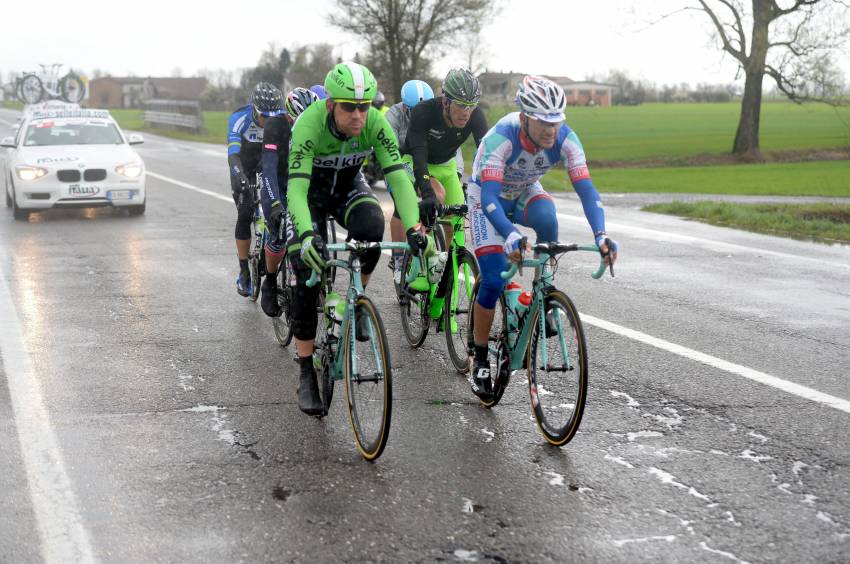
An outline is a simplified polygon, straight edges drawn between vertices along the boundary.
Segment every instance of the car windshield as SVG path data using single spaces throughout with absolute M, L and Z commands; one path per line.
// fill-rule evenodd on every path
M 45 120 L 32 123 L 27 130 L 23 146 L 50 146 L 73 145 L 113 144 L 122 144 L 123 140 L 115 124 L 105 121 L 62 121 Z

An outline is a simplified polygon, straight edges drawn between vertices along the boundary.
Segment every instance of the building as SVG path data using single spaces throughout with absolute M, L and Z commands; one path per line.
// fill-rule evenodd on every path
M 207 85 L 207 79 L 196 77 L 187 78 L 173 77 L 103 77 L 90 80 L 88 106 L 100 108 L 140 108 L 145 100 L 152 99 L 187 100 L 199 100 L 201 94 Z
M 564 76 L 546 76 L 563 88 L 567 97 L 568 106 L 586 106 L 590 105 L 603 106 L 610 106 L 613 101 L 613 91 L 615 87 L 612 85 L 587 81 L 576 81 Z M 525 74 L 510 72 L 506 73 L 484 72 L 478 77 L 482 87 L 482 100 L 489 105 L 513 105 L 518 85 Z

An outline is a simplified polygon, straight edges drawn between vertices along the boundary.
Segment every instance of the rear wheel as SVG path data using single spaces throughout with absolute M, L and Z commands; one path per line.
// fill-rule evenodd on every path
M 127 210 L 130 216 L 139 216 L 144 214 L 146 210 L 146 201 L 141 204 L 137 205 L 127 206 Z
M 13 184 L 12 190 L 12 194 L 11 198 L 12 202 L 13 216 L 15 220 L 28 221 L 30 215 L 30 211 L 23 209 L 19 207 L 16 199 L 16 195 Z
M 446 335 L 447 347 L 452 364 L 459 373 L 466 373 L 469 368 L 467 344 L 467 338 L 468 330 L 471 325 L 473 298 L 473 288 L 479 272 L 477 263 L 474 258 L 467 250 L 462 248 L 457 253 L 457 270 L 452 273 L 452 264 L 448 263 L 445 268 L 450 270 L 450 277 L 448 281 L 443 311 L 443 327 Z
M 529 390 L 533 413 L 541 432 L 549 443 L 560 447 L 570 441 L 577 431 L 582 417 L 586 399 L 588 379 L 588 368 L 585 338 L 577 310 L 569 298 L 559 290 L 550 290 L 544 300 L 544 321 L 541 326 L 539 308 L 529 321 L 532 325 L 527 361 Z
M 287 258 L 284 258 L 284 262 L 279 266 L 277 276 L 277 284 L 278 288 L 277 297 L 279 307 L 281 312 L 279 316 L 272 319 L 276 340 L 282 347 L 286 347 L 291 341 L 293 334 L 291 315 L 291 308 L 294 292 L 294 286 L 290 285 L 289 270 L 286 263 Z
M 392 381 L 391 368 L 385 330 L 377 310 L 369 298 L 361 295 L 355 301 L 355 315 L 348 317 L 349 323 L 362 316 L 366 318 L 365 328 L 367 332 L 368 340 L 364 342 L 353 340 L 350 329 L 344 323 L 342 340 L 343 352 L 345 356 L 344 369 L 345 388 L 350 422 L 359 451 L 364 458 L 371 461 L 377 459 L 385 448 L 388 439 L 390 428 L 392 400 Z
M 332 368 L 335 347 L 337 342 L 336 338 L 331 335 L 330 331 L 333 326 L 333 322 L 328 320 L 324 312 L 324 304 L 325 296 L 324 292 L 320 292 L 317 308 L 317 313 L 319 320 L 314 346 L 314 366 L 319 376 L 320 391 L 325 415 L 329 412 L 334 390 L 335 381 L 333 377 Z
M 400 295 L 399 299 L 400 305 L 402 326 L 405 336 L 412 347 L 416 348 L 422 345 L 426 339 L 430 324 L 429 309 L 429 290 L 423 291 L 414 291 L 407 282 L 405 277 L 413 265 L 413 262 L 420 260 L 409 251 L 405 251 L 402 266 L 402 279 L 399 289 Z
M 85 85 L 79 76 L 72 72 L 70 72 L 60 79 L 59 86 L 60 94 L 65 101 L 71 103 L 79 103 L 85 97 Z
M 21 101 L 27 104 L 37 104 L 44 98 L 44 88 L 41 80 L 37 75 L 30 74 L 22 78 L 19 89 Z

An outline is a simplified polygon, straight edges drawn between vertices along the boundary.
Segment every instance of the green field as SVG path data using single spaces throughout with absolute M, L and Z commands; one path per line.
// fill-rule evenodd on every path
M 711 166 L 701 167 L 630 168 L 602 168 L 590 169 L 594 184 L 600 192 L 660 192 L 722 194 L 850 197 L 850 160 L 795 163 Z M 571 189 L 565 170 L 560 168 L 547 173 L 542 180 L 544 187 L 551 191 L 561 191 Z
M 138 109 L 110 109 L 110 113 L 123 129 L 153 133 L 181 139 L 226 145 L 227 131 L 227 122 L 230 112 L 220 111 L 203 111 L 203 118 L 206 131 L 201 134 L 196 134 L 156 128 L 145 127 L 142 118 L 142 111 Z

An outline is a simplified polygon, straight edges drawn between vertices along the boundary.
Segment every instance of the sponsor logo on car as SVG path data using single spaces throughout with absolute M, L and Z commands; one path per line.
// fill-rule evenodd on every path
M 80 157 L 72 156 L 65 156 L 63 157 L 45 157 L 37 159 L 36 162 L 38 164 L 46 164 L 55 163 L 70 162 L 77 161 Z

